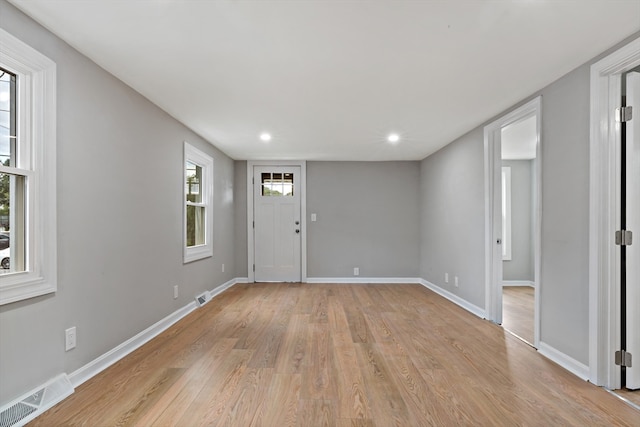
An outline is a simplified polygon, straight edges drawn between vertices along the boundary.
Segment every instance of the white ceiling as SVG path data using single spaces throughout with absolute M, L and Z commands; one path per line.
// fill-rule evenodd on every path
M 235 159 L 419 160 L 537 91 L 640 29 L 640 0 L 463 0 L 387 1 L 91 0 L 8 0 L 56 34 Z M 386 142 L 388 132 L 398 132 L 402 138 L 396 146 Z M 269 143 L 261 142 L 258 135 L 266 130 L 274 136 Z

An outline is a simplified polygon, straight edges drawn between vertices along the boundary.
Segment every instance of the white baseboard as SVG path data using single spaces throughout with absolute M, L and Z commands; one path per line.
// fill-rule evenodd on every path
M 167 316 L 128 340 L 102 355 L 70 374 L 69 378 L 74 387 L 77 387 L 86 381 L 137 349 L 164 331 L 197 308 L 195 301 L 190 303 Z
M 589 380 L 590 375 L 589 367 L 582 363 L 561 352 L 553 347 L 541 341 L 538 346 L 538 352 L 544 356 L 585 381 Z
M 74 388 L 78 386 L 107 368 L 154 338 L 197 308 L 196 302 L 192 301 L 185 306 L 175 311 L 138 334 L 70 374 L 69 379 Z M 237 283 L 242 279 L 233 279 L 211 290 L 211 297 L 215 297 L 225 290 Z
M 477 316 L 481 318 L 486 318 L 486 314 L 485 310 L 448 291 L 435 285 L 432 283 L 421 278 L 419 283 L 431 290 L 466 310 Z
M 523 280 L 505 280 L 501 283 L 503 287 L 508 286 L 524 286 L 535 287 L 535 283 L 533 281 Z
M 365 277 L 356 276 L 352 277 L 308 277 L 305 283 L 328 284 L 336 284 L 351 283 L 358 284 L 362 283 L 381 284 L 402 284 L 404 283 L 419 284 L 421 279 L 417 278 L 409 277 L 400 278 L 396 277 Z

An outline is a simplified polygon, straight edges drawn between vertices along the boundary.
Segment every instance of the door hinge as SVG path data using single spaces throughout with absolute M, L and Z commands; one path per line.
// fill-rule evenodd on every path
M 629 122 L 632 118 L 632 106 L 624 106 L 626 107 L 622 107 L 616 108 L 616 120 L 621 123 Z
M 620 350 L 615 352 L 615 365 L 626 367 L 632 367 L 632 354 L 624 350 Z
M 617 245 L 624 246 L 628 246 L 632 245 L 632 232 L 628 230 L 620 230 L 615 232 L 615 244 Z
M 255 221 L 252 221 L 252 224 L 254 225 L 252 225 L 255 230 Z
M 253 270 L 255 273 L 255 264 L 253 264 Z

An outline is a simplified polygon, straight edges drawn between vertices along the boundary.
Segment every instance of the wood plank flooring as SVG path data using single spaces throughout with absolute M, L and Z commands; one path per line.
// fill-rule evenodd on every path
M 232 287 L 136 351 L 77 388 L 76 393 L 32 422 L 33 426 L 305 426 L 438 426 L 461 425 L 500 426 L 530 425 L 535 426 L 639 426 L 640 412 L 603 390 L 572 375 L 496 325 L 478 318 L 419 285 L 269 284 L 243 284 Z
M 533 345 L 534 341 L 534 288 L 529 286 L 505 286 L 503 289 L 503 321 L 502 326 L 528 343 Z

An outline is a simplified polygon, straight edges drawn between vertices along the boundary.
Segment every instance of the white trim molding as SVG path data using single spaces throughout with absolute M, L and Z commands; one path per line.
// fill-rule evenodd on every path
M 526 286 L 531 287 L 535 287 L 535 283 L 533 281 L 525 280 L 503 280 L 502 285 L 503 287 L 510 286 L 515 286 L 522 287 Z
M 0 64 L 18 76 L 18 135 L 22 135 L 19 147 L 20 153 L 19 168 L 28 176 L 25 219 L 26 271 L 3 275 L 0 279 L 0 305 L 55 292 L 57 287 L 56 158 L 56 63 L 4 30 L 0 29 Z
M 585 381 L 589 380 L 589 372 L 590 370 L 588 366 L 580 362 L 561 352 L 548 344 L 544 342 L 540 341 L 537 349 L 539 353 Z
M 185 141 L 184 142 L 184 157 L 182 166 L 183 170 L 183 245 L 183 261 L 185 264 L 205 258 L 213 256 L 213 223 L 214 219 L 213 215 L 214 207 L 214 158 Z M 204 243 L 192 246 L 188 246 L 187 229 L 187 210 L 189 206 L 204 208 Z M 197 203 L 187 201 L 187 176 L 186 163 L 188 162 L 192 163 L 202 168 L 201 182 L 198 183 L 198 191 L 201 197 L 201 201 Z
M 619 228 L 620 208 L 620 127 L 615 118 L 615 109 L 621 105 L 621 77 L 623 73 L 640 65 L 640 38 L 633 41 L 591 66 L 590 87 L 590 175 L 589 189 L 590 203 L 589 228 L 589 380 L 595 384 L 613 389 L 619 388 L 621 384 L 620 369 L 614 364 L 614 351 L 620 347 L 620 313 L 617 303 L 619 299 L 620 267 L 619 253 L 614 243 L 614 231 Z
M 75 371 L 69 375 L 69 379 L 73 387 L 77 387 L 142 346 L 197 309 L 197 305 L 195 301 L 191 301 L 190 303 L 170 314 L 133 337 Z M 236 278 L 216 287 L 210 291 L 211 298 L 214 298 L 237 283 L 243 283 L 245 278 Z
M 430 282 L 421 278 L 419 283 L 434 292 L 454 303 L 462 308 L 483 319 L 486 319 L 486 311 L 483 309 L 452 293 Z
M 535 215 L 533 240 L 534 244 L 534 271 L 535 295 L 534 318 L 534 348 L 539 341 L 540 321 L 540 299 L 541 277 L 541 254 L 542 188 L 541 182 L 542 172 L 542 148 L 541 131 L 542 109 L 542 96 L 537 96 L 519 107 L 502 116 L 484 127 L 484 156 L 485 218 L 485 308 L 486 318 L 498 324 L 502 324 L 502 300 L 503 264 L 502 247 L 496 241 L 503 241 L 502 230 L 502 192 L 500 191 L 502 178 L 501 135 L 503 128 L 519 121 L 532 117 L 536 117 L 536 128 L 537 142 L 536 146 L 535 177 L 534 209 Z

